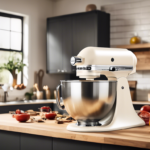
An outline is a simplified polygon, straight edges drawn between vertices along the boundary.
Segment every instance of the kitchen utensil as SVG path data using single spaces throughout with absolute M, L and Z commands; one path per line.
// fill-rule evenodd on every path
M 39 85 L 39 90 L 42 91 L 42 83 L 44 75 L 44 70 L 40 69 L 38 73 Z
M 37 83 L 35 83 L 34 86 L 37 91 L 39 91 L 39 88 Z
M 37 71 L 35 71 L 34 74 L 34 84 L 38 82 L 37 77 Z
M 50 99 L 51 98 L 51 94 L 50 90 L 48 86 L 44 86 L 43 89 L 45 90 L 46 98 L 46 99 Z
M 35 71 L 34 74 L 34 85 L 38 83 L 38 78 L 37 80 L 38 74 L 37 76 L 37 71 Z M 33 91 L 34 93 L 37 89 L 36 90 L 35 86 L 33 86 Z M 35 100 L 35 95 L 34 98 Z
M 25 122 L 29 120 L 30 119 L 30 115 L 26 113 L 22 113 L 24 114 L 15 114 L 11 117 L 16 118 L 17 121 L 21 122 Z
M 77 119 L 77 124 L 68 124 L 67 129 L 72 131 L 91 132 L 99 132 L 116 130 L 134 127 L 141 126 L 145 125 L 144 121 L 138 116 L 133 107 L 127 79 L 127 76 L 136 72 L 136 68 L 137 60 L 135 56 L 132 52 L 125 49 L 109 48 L 87 47 L 82 50 L 77 56 L 72 57 L 70 61 L 73 66 L 76 66 L 76 76 L 80 76 L 78 77 L 87 80 L 75 81 L 61 81 L 61 84 L 56 88 L 57 92 L 57 103 L 60 108 L 63 109 L 65 108 L 68 113 L 74 118 Z M 100 77 L 100 75 L 105 75 L 108 80 L 98 81 L 100 80 L 93 80 Z
M 36 93 L 37 99 L 43 99 L 43 91 L 37 91 Z

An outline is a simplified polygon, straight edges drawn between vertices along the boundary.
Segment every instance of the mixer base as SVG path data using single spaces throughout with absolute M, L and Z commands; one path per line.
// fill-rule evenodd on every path
M 114 125 L 116 124 L 112 125 L 113 124 L 102 126 L 104 125 L 100 126 L 78 126 L 74 123 L 72 123 L 67 126 L 67 130 L 71 131 L 80 132 L 104 132 L 117 130 L 126 129 L 134 127 L 137 127 L 145 125 L 144 123 L 134 124 L 129 124 L 131 125 L 127 124 L 129 125 L 122 124 L 118 125 L 120 124 L 116 125 L 118 124 Z

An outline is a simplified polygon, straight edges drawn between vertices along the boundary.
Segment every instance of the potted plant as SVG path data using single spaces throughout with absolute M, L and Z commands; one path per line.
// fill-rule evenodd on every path
M 1 69 L 6 69 L 10 71 L 13 77 L 13 88 L 16 84 L 17 86 L 17 73 L 18 73 L 23 70 L 24 66 L 25 66 L 27 65 L 23 63 L 23 61 L 18 58 L 12 57 L 10 58 L 9 58 L 8 62 L 3 64 L 0 68 Z
M 26 91 L 25 96 L 27 99 L 28 100 L 32 100 L 33 93 L 31 92 L 32 93 L 28 92 L 27 92 Z

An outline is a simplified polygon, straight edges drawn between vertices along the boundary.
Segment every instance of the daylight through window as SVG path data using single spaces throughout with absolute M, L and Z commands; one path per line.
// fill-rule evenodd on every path
M 11 59 L 15 59 L 13 60 L 21 59 L 22 61 L 23 47 L 23 17 L 10 14 L 8 14 L 0 12 L 0 67 L 7 63 Z M 8 76 L 9 75 L 5 72 L 1 70 L 0 71 L 0 84 L 1 84 L 5 83 L 6 79 Z M 18 75 L 17 83 L 20 84 L 21 82 L 21 73 L 22 75 L 21 71 Z

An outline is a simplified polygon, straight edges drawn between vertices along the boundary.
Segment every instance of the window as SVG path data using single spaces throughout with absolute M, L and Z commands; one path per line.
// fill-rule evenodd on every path
M 0 66 L 8 62 L 8 61 L 11 56 L 15 57 L 15 59 L 20 58 L 18 59 L 22 59 L 23 49 L 23 17 L 10 14 L 8 14 L 0 12 Z M 6 77 L 7 77 L 6 73 L 0 71 L 0 84 L 4 82 Z M 20 84 L 21 80 L 21 72 L 19 76 L 18 74 L 18 84 Z
M 2 13 L 0 13 L 0 50 L 9 51 L 15 51 L 22 52 L 23 50 L 23 41 L 22 43 L 23 39 L 23 17 L 13 15 Z

